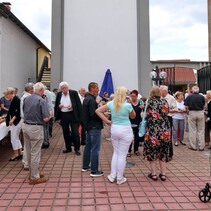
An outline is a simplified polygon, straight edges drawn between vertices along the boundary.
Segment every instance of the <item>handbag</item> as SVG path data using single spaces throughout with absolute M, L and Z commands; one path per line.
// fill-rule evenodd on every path
M 146 129 L 146 110 L 148 102 L 148 99 L 147 99 L 144 111 L 144 114 L 142 120 L 139 125 L 139 137 L 143 137 L 145 135 Z

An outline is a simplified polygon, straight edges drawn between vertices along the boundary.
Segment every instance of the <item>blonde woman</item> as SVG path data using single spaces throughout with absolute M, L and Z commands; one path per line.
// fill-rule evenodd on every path
M 11 136 L 11 142 L 13 149 L 13 155 L 10 159 L 9 161 L 13 161 L 20 160 L 22 157 L 21 153 L 22 149 L 22 145 L 19 136 L 21 129 L 21 124 L 20 119 L 21 121 L 20 112 L 20 100 L 15 94 L 15 89 L 13 88 L 7 88 L 9 94 L 7 96 L 10 101 L 11 99 L 11 103 L 6 117 L 6 125 L 9 126 L 10 126 Z
M 10 105 L 14 94 L 14 88 L 12 87 L 8 87 L 8 89 L 7 87 L 3 93 L 4 96 L 0 99 L 1 115 L 6 116 L 9 110 Z
M 116 91 L 114 96 L 114 100 L 110 101 L 105 105 L 97 109 L 96 112 L 101 119 L 107 123 L 111 125 L 111 138 L 112 144 L 114 149 L 111 164 L 111 170 L 110 175 L 107 176 L 108 180 L 112 183 L 116 180 L 118 185 L 125 183 L 128 180 L 123 176 L 126 163 L 126 158 L 129 147 L 133 139 L 133 132 L 131 127 L 130 118 L 134 119 L 136 115 L 131 104 L 126 102 L 127 90 L 125 87 L 118 87 Z M 104 115 L 104 111 L 111 110 L 111 121 Z
M 184 103 L 184 99 L 183 92 L 179 92 L 179 91 L 175 93 L 175 97 L 177 105 L 177 111 L 175 111 L 175 113 L 172 118 L 173 126 L 173 137 L 174 145 L 177 146 L 178 146 L 178 139 L 179 141 L 182 145 L 186 145 L 187 144 L 183 143 L 184 136 L 185 120 L 185 115 L 187 112 Z M 178 137 L 178 130 L 180 131 L 180 135 L 179 140 Z

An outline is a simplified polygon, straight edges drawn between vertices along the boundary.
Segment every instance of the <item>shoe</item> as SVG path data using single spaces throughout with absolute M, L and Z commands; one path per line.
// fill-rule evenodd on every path
M 49 148 L 49 144 L 43 144 L 41 148 L 41 149 L 45 149 Z
M 39 183 L 44 183 L 48 180 L 47 179 L 43 177 L 44 178 L 34 179 L 33 180 L 31 179 L 29 180 L 29 184 L 32 185 L 41 184 Z
M 180 141 L 180 142 L 182 145 L 186 145 L 184 142 Z
M 129 153 L 128 152 L 127 157 L 131 157 L 131 153 Z
M 166 181 L 166 175 L 160 174 L 159 173 L 159 177 L 162 181 Z
M 29 171 L 29 167 L 24 167 L 24 171 Z
M 20 160 L 20 155 L 17 156 L 9 159 L 9 161 L 15 161 Z
M 115 180 L 115 178 L 114 178 L 109 175 L 107 177 L 109 181 L 109 182 L 113 183 Z
M 203 149 L 199 149 L 199 151 L 204 151 L 204 147 Z
M 173 144 L 176 146 L 178 146 L 178 143 L 176 142 Z
M 84 172 L 88 171 L 92 168 L 88 167 L 86 168 L 82 168 L 82 170 L 80 171 Z
M 75 153 L 78 157 L 79 156 L 81 155 L 80 151 L 75 151 Z
M 67 153 L 72 152 L 72 149 L 67 149 L 63 150 L 63 153 Z
M 137 150 L 134 154 L 137 156 L 140 156 L 140 154 Z
M 153 175 L 151 172 L 149 175 L 148 173 L 148 178 L 153 179 L 151 180 L 157 181 L 158 180 L 157 175 Z
M 126 182 L 127 180 L 124 176 L 122 180 L 117 180 L 117 184 L 120 185 Z
M 209 146 L 208 149 L 211 149 L 211 146 Z
M 40 174 L 40 178 L 44 178 L 45 177 L 44 174 Z M 32 180 L 29 175 L 28 180 Z
M 105 175 L 104 174 L 104 172 L 102 171 L 98 171 L 96 172 L 91 172 L 90 176 L 93 177 L 97 177 Z
M 193 151 L 197 151 L 198 150 L 191 147 L 188 147 L 188 149 Z

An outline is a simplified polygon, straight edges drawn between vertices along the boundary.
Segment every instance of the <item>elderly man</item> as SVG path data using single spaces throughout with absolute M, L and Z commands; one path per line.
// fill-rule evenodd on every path
M 74 143 L 74 147 L 75 153 L 77 156 L 81 156 L 80 149 L 80 139 L 78 129 L 81 121 L 82 115 L 82 107 L 77 91 L 69 89 L 69 84 L 66 82 L 61 82 L 59 86 L 59 87 L 61 91 L 57 94 L 56 98 L 55 107 L 55 116 L 56 120 L 61 120 L 60 123 L 62 127 L 64 139 L 65 141 L 66 149 L 63 150 L 63 153 L 68 153 L 72 151 L 71 146 L 72 142 Z
M 186 98 L 184 103 L 188 112 L 188 117 L 189 133 L 189 137 L 190 145 L 191 145 L 188 149 L 196 151 L 197 149 L 197 137 L 198 139 L 198 143 L 199 151 L 203 151 L 205 146 L 204 134 L 205 132 L 205 124 L 204 113 L 205 99 L 203 95 L 199 94 L 199 87 L 197 86 L 193 86 L 192 89 L 192 94 L 188 96 Z
M 29 96 L 33 93 L 33 88 L 34 84 L 32 83 L 28 83 L 26 84 L 25 85 L 25 90 L 21 98 L 20 105 L 20 111 L 22 124 L 24 120 L 24 118 L 23 106 L 25 98 Z M 29 166 L 27 156 L 25 143 L 26 143 L 24 140 L 24 148 L 22 162 L 24 166 L 24 170 L 29 170 Z
M 45 86 L 40 82 L 39 82 L 34 85 L 34 93 L 29 96 L 25 98 L 23 106 L 24 122 L 22 125 L 23 134 L 24 138 L 27 156 L 29 167 L 30 172 L 29 183 L 31 185 L 33 185 L 46 182 L 47 180 L 44 176 L 44 175 L 39 173 L 39 165 L 41 157 L 41 145 L 42 147 L 44 137 L 43 124 L 49 121 L 49 113 L 46 101 L 42 98 L 43 94 L 44 94 Z
M 169 149 L 169 161 L 171 161 L 173 157 L 173 152 L 172 135 L 172 117 L 177 110 L 177 105 L 176 101 L 174 97 L 168 93 L 168 86 L 162 85 L 160 86 L 161 96 L 161 97 L 167 100 L 169 106 L 169 110 L 168 117 L 171 127 L 171 136 L 169 144 L 170 144 Z

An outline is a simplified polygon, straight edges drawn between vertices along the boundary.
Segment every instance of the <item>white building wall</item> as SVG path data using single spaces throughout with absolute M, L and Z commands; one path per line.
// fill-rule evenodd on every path
M 7 86 L 17 87 L 19 90 L 19 96 L 24 89 L 24 85 L 28 82 L 28 78 L 35 80 L 36 76 L 36 44 L 32 38 L 31 38 L 14 23 L 10 19 L 6 19 L 2 17 L 0 22 L 1 26 L 0 30 L 0 58 L 1 56 L 0 63 L 0 96 Z
M 92 81 L 98 82 L 101 87 L 107 68 L 111 70 L 114 84 L 114 88 L 120 85 L 126 86 L 129 89 L 138 89 L 138 72 L 137 49 L 137 13 L 136 0 L 89 0 L 64 0 L 64 36 L 63 41 L 64 45 L 63 54 L 63 76 L 62 80 L 68 81 L 72 89 L 77 89 L 81 86 L 87 87 L 88 83 Z

